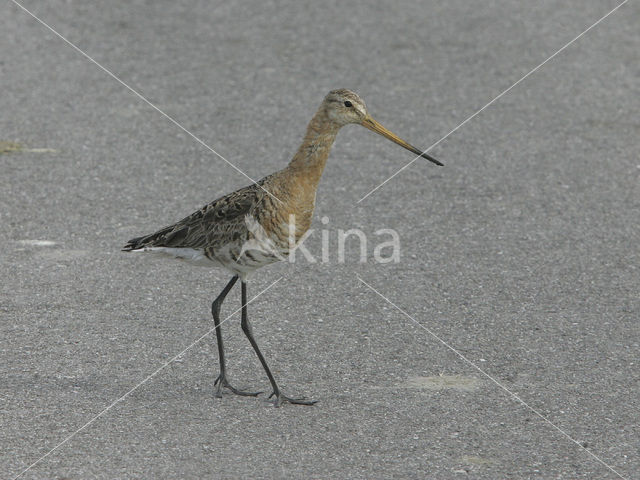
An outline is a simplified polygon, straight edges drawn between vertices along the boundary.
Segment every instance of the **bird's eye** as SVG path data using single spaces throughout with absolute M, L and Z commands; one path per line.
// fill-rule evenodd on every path
M 344 102 L 344 106 L 346 107 L 350 107 L 349 108 L 353 106 L 353 104 L 349 101 L 348 100 Z

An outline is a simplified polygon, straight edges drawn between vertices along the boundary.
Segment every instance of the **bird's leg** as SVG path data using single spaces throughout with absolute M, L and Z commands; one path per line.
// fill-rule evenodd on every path
M 253 336 L 251 325 L 249 324 L 247 312 L 247 295 L 246 284 L 243 280 L 241 283 L 242 307 L 242 317 L 241 326 L 243 331 L 247 337 L 258 357 L 270 381 L 273 391 L 269 398 L 275 395 L 275 406 L 278 407 L 283 403 L 287 403 L 305 405 L 312 405 L 316 403 L 316 401 L 308 401 L 303 398 L 290 398 L 282 394 L 268 366 L 264 357 L 260 351 L 256 342 Z
M 220 311 L 222 303 L 229 292 L 235 284 L 238 279 L 238 276 L 234 276 L 219 295 L 212 303 L 212 314 L 214 321 L 216 333 L 220 366 L 220 373 L 214 383 L 217 387 L 215 394 L 216 397 L 221 398 L 223 388 L 227 388 L 236 394 L 244 396 L 256 396 L 263 392 L 249 392 L 238 390 L 231 386 L 227 380 L 225 360 L 220 318 Z

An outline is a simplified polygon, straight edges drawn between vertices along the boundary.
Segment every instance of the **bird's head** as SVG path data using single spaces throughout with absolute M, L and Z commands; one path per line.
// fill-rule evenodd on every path
M 352 123 L 361 124 L 368 114 L 364 101 L 355 93 L 346 89 L 337 89 L 328 93 L 324 100 L 324 104 L 327 116 L 333 122 L 341 126 Z
M 351 123 L 360 125 L 388 139 L 410 151 L 438 165 L 442 166 L 443 164 L 434 158 L 411 145 L 384 127 L 374 119 L 370 115 L 363 100 L 355 93 L 347 89 L 338 89 L 330 91 L 325 98 L 323 103 L 328 119 L 336 124 L 340 127 Z

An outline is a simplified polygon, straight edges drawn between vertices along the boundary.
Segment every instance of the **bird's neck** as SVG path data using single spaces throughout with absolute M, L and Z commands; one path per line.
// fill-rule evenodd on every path
M 324 169 L 329 153 L 334 142 L 340 126 L 328 119 L 325 111 L 319 110 L 314 116 L 308 125 L 307 130 L 302 143 L 286 169 L 301 181 L 311 186 L 317 186 Z
M 310 228 L 312 216 L 315 206 L 317 188 L 333 143 L 340 127 L 328 119 L 326 114 L 321 108 L 314 116 L 308 126 L 302 143 L 288 166 L 279 172 L 276 177 L 277 191 L 286 192 L 286 194 L 281 195 L 283 203 L 280 210 L 286 214 L 285 221 L 291 222 L 291 215 L 295 215 L 296 241 Z M 283 235 L 290 235 L 287 231 Z

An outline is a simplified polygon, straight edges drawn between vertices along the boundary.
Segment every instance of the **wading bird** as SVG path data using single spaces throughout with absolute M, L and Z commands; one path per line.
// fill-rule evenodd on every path
M 286 403 L 308 405 L 316 403 L 302 398 L 289 398 L 281 392 L 254 338 L 247 314 L 247 279 L 256 269 L 275 262 L 285 257 L 310 228 L 318 184 L 332 145 L 340 128 L 348 124 L 359 124 L 389 139 L 408 150 L 438 165 L 443 165 L 439 161 L 409 144 L 388 130 L 370 116 L 362 99 L 354 92 L 344 89 L 330 91 L 308 125 L 302 144 L 287 167 L 256 182 L 211 202 L 185 218 L 152 234 L 133 238 L 123 247 L 123 251 L 157 253 L 203 265 L 224 267 L 234 275 L 212 304 L 212 314 L 215 326 L 220 366 L 220 372 L 214 383 L 217 387 L 215 395 L 220 398 L 224 389 L 243 396 L 256 396 L 263 392 L 249 392 L 234 388 L 229 382 L 226 369 L 220 319 L 220 309 L 225 298 L 237 281 L 241 279 L 241 327 L 258 357 L 270 381 L 276 406 Z M 256 229 L 250 225 L 255 225 L 273 248 L 245 248 L 256 240 Z M 295 226 L 289 223 L 295 218 Z

